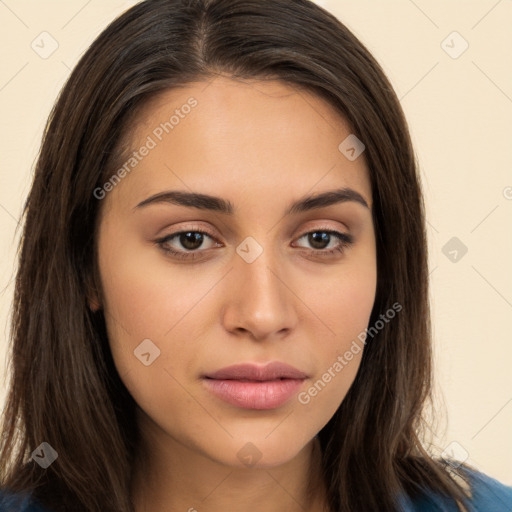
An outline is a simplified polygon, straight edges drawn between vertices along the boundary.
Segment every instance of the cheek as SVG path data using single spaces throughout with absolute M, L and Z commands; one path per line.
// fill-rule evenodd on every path
M 210 272 L 197 272 L 184 266 L 173 266 L 154 248 L 149 249 L 125 239 L 112 237 L 103 248 L 100 271 L 104 292 L 104 308 L 110 347 L 116 368 L 129 393 L 146 413 L 155 418 L 179 418 L 179 425 L 189 426 L 195 424 L 204 413 L 189 392 L 189 373 L 201 365 L 201 352 L 199 346 L 205 334 L 205 326 L 214 318 L 215 288 L 209 295 L 205 295 L 219 279 Z M 219 427 L 209 416 L 202 419 L 211 429 Z M 113 243 L 120 244 L 116 249 Z M 121 255 L 115 258 L 111 255 Z
M 326 343 L 321 345 L 331 351 L 342 350 L 367 327 L 375 299 L 377 277 L 375 260 L 370 252 L 359 259 L 339 268 L 334 272 L 315 281 L 315 287 L 309 285 L 305 287 L 304 295 L 321 322 L 327 328 L 323 331 L 331 335 L 325 337 Z
M 359 368 L 364 348 L 364 333 L 369 321 L 375 298 L 377 276 L 374 256 L 372 251 L 367 251 L 359 258 L 351 260 L 351 264 L 340 266 L 339 271 L 329 277 L 315 280 L 316 286 L 304 286 L 303 290 L 313 311 L 317 314 L 319 322 L 311 323 L 308 338 L 315 341 L 314 349 L 310 353 L 315 362 L 315 376 L 297 398 L 300 408 L 308 412 L 305 422 L 314 421 L 314 427 L 320 430 L 329 420 L 339 407 L 353 382 Z M 319 336 L 319 325 L 323 334 Z
M 196 403 L 190 394 L 185 391 L 187 385 L 182 373 L 189 367 L 196 368 L 198 364 L 195 340 L 200 334 L 200 317 L 206 314 L 207 302 L 201 303 L 201 299 L 211 280 L 194 278 L 192 286 L 190 274 L 173 271 L 162 259 L 156 266 L 154 258 L 147 258 L 153 251 L 137 249 L 129 250 L 126 243 L 122 256 L 114 261 L 106 256 L 99 268 L 104 285 L 104 308 L 110 347 L 117 371 L 130 394 L 143 410 L 152 418 L 174 417 L 179 410 L 179 425 L 192 425 L 198 421 L 199 411 Z
M 100 271 L 104 293 L 104 308 L 109 329 L 109 336 L 114 346 L 122 340 L 124 345 L 132 350 L 146 338 L 157 340 L 168 338 L 179 328 L 184 321 L 189 323 L 190 313 L 194 314 L 196 310 L 204 313 L 205 305 L 200 302 L 205 293 L 212 285 L 212 277 L 207 273 L 200 274 L 184 267 L 173 267 L 156 248 L 118 236 L 116 240 L 106 241 L 102 249 L 100 261 Z M 194 337 L 194 332 L 189 332 L 190 337 Z M 113 254 L 120 255 L 114 258 Z

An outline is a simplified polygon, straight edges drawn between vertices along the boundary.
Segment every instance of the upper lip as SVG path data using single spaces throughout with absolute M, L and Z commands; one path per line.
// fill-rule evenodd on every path
M 263 366 L 252 363 L 232 365 L 205 375 L 206 378 L 221 380 L 221 379 L 232 380 L 239 380 L 244 379 L 258 381 L 263 381 L 274 380 L 282 378 L 295 379 L 304 379 L 308 376 L 303 372 L 285 363 L 279 362 L 272 362 Z

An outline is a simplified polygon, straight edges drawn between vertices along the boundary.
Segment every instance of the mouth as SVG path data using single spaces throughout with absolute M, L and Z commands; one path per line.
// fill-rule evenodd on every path
M 284 363 L 277 362 L 262 366 L 251 364 L 244 364 L 231 366 L 203 376 L 203 382 L 207 390 L 220 399 L 238 408 L 264 410 L 275 409 L 285 404 L 300 388 L 308 375 Z

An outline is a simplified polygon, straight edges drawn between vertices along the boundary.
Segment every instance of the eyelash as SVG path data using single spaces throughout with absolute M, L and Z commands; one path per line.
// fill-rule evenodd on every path
M 214 236 L 205 230 L 198 228 L 191 228 L 174 233 L 155 240 L 156 245 L 166 254 L 171 257 L 175 257 L 179 259 L 188 259 L 192 260 L 197 259 L 196 255 L 201 253 L 200 249 L 192 251 L 178 251 L 165 245 L 171 240 L 185 233 L 199 233 L 207 236 L 215 240 Z M 326 257 L 331 257 L 338 253 L 343 254 L 346 248 L 350 247 L 354 242 L 353 236 L 348 234 L 328 229 L 319 228 L 306 232 L 297 239 L 300 239 L 312 233 L 326 233 L 337 238 L 340 242 L 335 248 L 327 250 L 317 249 L 310 250 L 315 256 Z

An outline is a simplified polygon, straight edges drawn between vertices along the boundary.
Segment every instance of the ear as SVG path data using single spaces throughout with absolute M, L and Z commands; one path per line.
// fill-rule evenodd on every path
M 101 306 L 98 300 L 94 297 L 95 298 L 88 298 L 88 304 L 90 309 L 94 312 L 96 312 L 101 309 Z
M 88 305 L 92 312 L 96 312 L 102 308 L 102 304 L 100 298 L 100 294 L 98 293 L 98 289 L 94 282 L 94 279 L 88 278 L 86 284 L 86 294 Z

